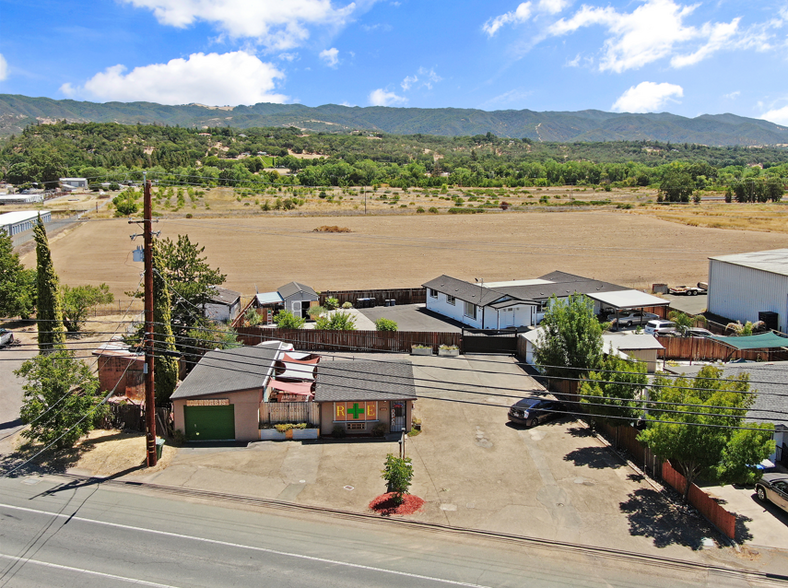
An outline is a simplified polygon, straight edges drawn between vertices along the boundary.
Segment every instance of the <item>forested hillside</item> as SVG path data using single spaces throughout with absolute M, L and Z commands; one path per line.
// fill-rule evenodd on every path
M 52 187 L 60 176 L 88 177 L 92 182 L 138 180 L 145 169 L 150 177 L 164 181 L 205 185 L 288 184 L 336 186 L 388 184 L 395 187 L 440 187 L 444 185 L 491 187 L 518 187 L 559 185 L 644 186 L 662 183 L 667 173 L 681 172 L 690 177 L 694 189 L 733 185 L 746 180 L 788 177 L 788 149 L 776 148 L 709 147 L 686 143 L 676 144 L 641 141 L 599 143 L 547 143 L 498 137 L 493 134 L 459 137 L 370 133 L 307 133 L 292 127 L 237 129 L 226 127 L 204 129 L 108 123 L 30 125 L 19 135 L 3 141 L 0 151 L 0 172 L 5 180 L 17 185 L 38 182 Z
M 0 136 L 16 134 L 31 123 L 60 121 L 75 122 L 116 122 L 126 124 L 159 124 L 203 129 L 228 126 L 239 129 L 292 126 L 311 132 L 346 133 L 352 131 L 367 131 L 406 135 L 421 134 L 448 136 L 471 136 L 490 132 L 500 137 L 530 139 L 535 142 L 651 141 L 713 145 L 769 145 L 788 144 L 788 129 L 767 121 L 728 114 L 718 115 L 702 115 L 692 119 L 667 113 L 631 114 L 589 110 L 574 112 L 537 112 L 529 110 L 507 110 L 490 112 L 476 109 L 434 108 L 350 107 L 330 104 L 316 107 L 293 104 L 262 103 L 250 106 L 213 108 L 195 104 L 172 106 L 144 102 L 124 103 L 119 102 L 95 103 L 0 94 Z

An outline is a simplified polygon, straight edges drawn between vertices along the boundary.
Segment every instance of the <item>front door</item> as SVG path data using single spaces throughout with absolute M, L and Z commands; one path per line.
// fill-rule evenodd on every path
M 302 318 L 302 302 L 300 301 L 293 301 L 292 304 L 292 313 L 295 317 Z
M 515 326 L 515 315 L 514 308 L 508 308 L 503 310 L 504 312 L 502 324 L 502 328 L 512 327 Z
M 405 428 L 405 424 L 406 414 L 405 403 L 396 401 L 397 402 L 392 402 L 391 409 L 391 426 L 390 428 L 391 432 L 402 432 Z

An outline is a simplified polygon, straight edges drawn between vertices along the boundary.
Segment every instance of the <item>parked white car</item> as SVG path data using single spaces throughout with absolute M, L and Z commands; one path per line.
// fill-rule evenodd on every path
M 0 347 L 4 347 L 13 343 L 14 339 L 13 332 L 4 328 L 0 328 Z
M 666 320 L 651 320 L 647 322 L 644 330 L 646 334 L 658 335 L 673 334 L 676 330 L 676 326 L 674 322 Z

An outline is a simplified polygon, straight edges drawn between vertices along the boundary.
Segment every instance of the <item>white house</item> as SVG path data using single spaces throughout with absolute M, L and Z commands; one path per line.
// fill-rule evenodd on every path
M 621 286 L 559 271 L 555 271 L 539 278 L 488 283 L 473 283 L 443 275 L 422 285 L 427 289 L 426 302 L 427 309 L 476 329 L 501 329 L 535 325 L 541 321 L 552 297 L 564 299 L 575 293 L 585 294 L 592 298 L 605 292 L 632 292 Z M 601 300 L 595 300 L 595 312 L 597 313 L 610 306 Z M 663 300 L 649 296 L 649 303 L 668 304 Z M 638 296 L 637 303 L 641 305 L 642 299 Z
M 766 251 L 746 253 L 709 258 L 709 274 L 708 311 L 721 317 L 742 322 L 764 320 L 770 328 L 788 333 L 788 248 Z
M 88 188 L 88 180 L 85 178 L 59 178 L 59 181 L 62 187 L 69 186 L 72 188 Z

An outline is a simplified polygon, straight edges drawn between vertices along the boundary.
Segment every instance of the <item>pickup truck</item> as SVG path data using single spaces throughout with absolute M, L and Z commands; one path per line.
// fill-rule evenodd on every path
M 680 286 L 673 288 L 668 288 L 668 293 L 672 295 L 687 295 L 689 296 L 704 295 L 708 294 L 708 287 L 707 283 L 703 282 L 698 282 L 697 286 Z

